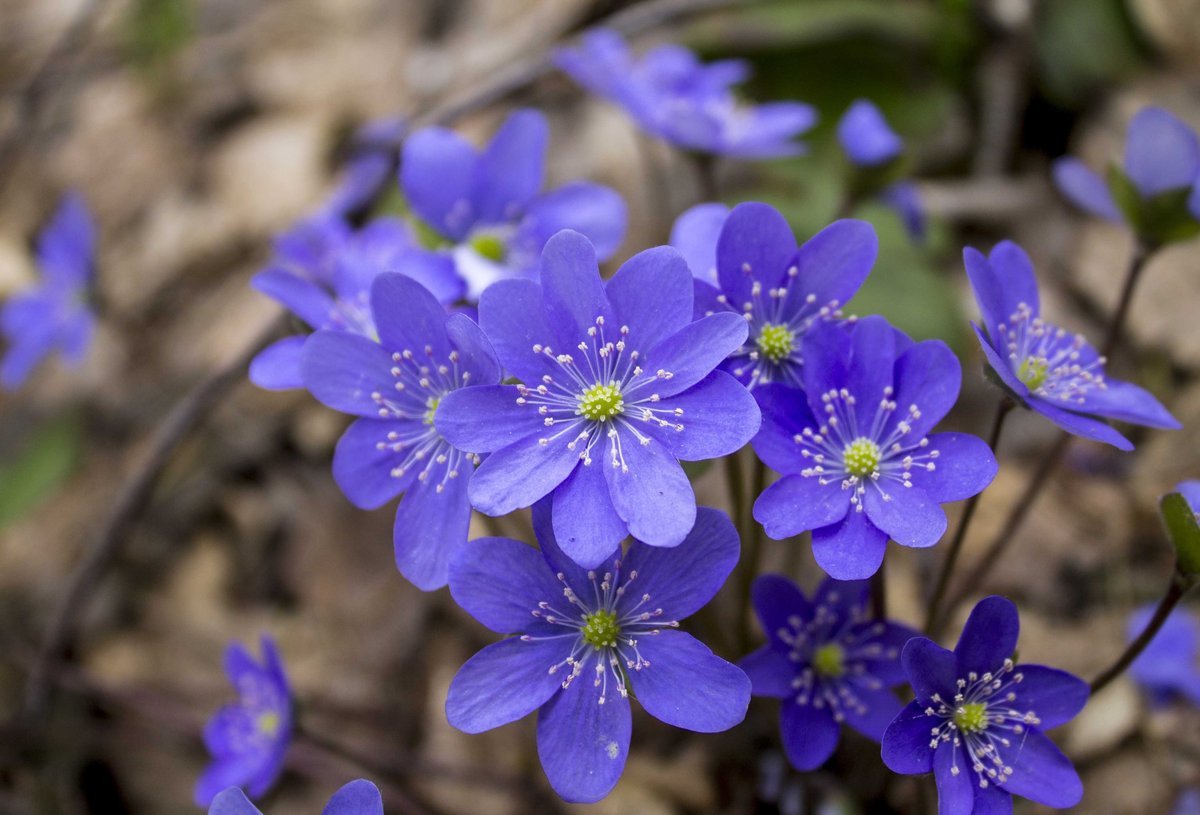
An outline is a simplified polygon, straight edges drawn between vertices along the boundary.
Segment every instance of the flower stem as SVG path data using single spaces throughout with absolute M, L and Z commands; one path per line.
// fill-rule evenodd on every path
M 744 476 L 739 450 L 724 457 L 725 475 L 730 504 L 730 518 L 738 529 L 744 547 L 749 542 L 745 534 L 744 521 L 745 506 L 744 493 Z
M 881 620 L 887 617 L 887 599 L 886 570 L 887 560 L 885 557 L 878 570 L 871 579 L 871 603 L 872 617 Z
M 1090 682 L 1090 691 L 1093 696 L 1123 673 L 1153 640 L 1173 610 L 1191 587 L 1195 586 L 1195 580 L 1184 575 L 1176 570 L 1166 591 L 1149 622 L 1136 639 L 1129 643 L 1124 651 L 1111 666 Z
M 694 168 L 701 202 L 717 201 L 719 194 L 719 189 L 716 172 L 716 157 L 710 154 L 698 152 L 686 152 L 685 155 Z
M 923 630 L 930 631 L 937 620 L 941 604 L 949 584 L 951 575 L 958 560 L 967 530 L 972 520 L 982 491 L 968 499 L 942 565 L 933 594 L 930 600 Z M 1014 405 L 1009 397 L 1003 396 L 998 405 L 988 441 L 989 448 L 995 451 L 998 445 L 1005 419 Z
M 1110 357 L 1120 340 L 1123 328 L 1133 297 L 1136 285 L 1147 262 L 1153 253 L 1153 247 L 1140 240 L 1135 245 L 1116 310 L 1109 325 L 1100 353 L 1104 357 Z
M 748 651 L 752 636 L 752 626 L 750 610 L 752 584 L 759 570 L 763 533 L 762 526 L 753 519 L 753 505 L 755 498 L 764 491 L 766 483 L 766 465 L 756 456 L 753 463 L 751 493 L 744 505 L 738 523 L 743 543 L 743 554 L 740 565 L 740 591 L 738 597 L 738 612 L 741 616 L 741 623 L 739 627 L 740 645 L 743 652 Z

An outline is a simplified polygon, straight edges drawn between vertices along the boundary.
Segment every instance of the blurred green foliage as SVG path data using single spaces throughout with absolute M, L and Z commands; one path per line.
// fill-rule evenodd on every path
M 194 12 L 191 0 L 135 0 L 128 9 L 124 24 L 123 46 L 128 59 L 140 69 L 152 75 L 164 69 L 193 37 L 195 33 Z
M 14 455 L 6 455 L 0 467 L 0 528 L 5 526 L 33 509 L 59 489 L 73 471 L 79 458 L 83 431 L 78 415 L 69 414 L 58 418 L 38 429 Z

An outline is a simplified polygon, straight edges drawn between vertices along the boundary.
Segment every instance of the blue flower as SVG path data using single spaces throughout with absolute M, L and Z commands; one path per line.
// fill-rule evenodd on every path
M 538 278 L 541 250 L 552 235 L 567 227 L 588 236 L 602 260 L 611 256 L 620 244 L 626 228 L 626 207 L 620 196 L 610 188 L 587 182 L 574 182 L 542 194 L 548 127 L 544 116 L 533 110 L 523 110 L 512 113 L 481 152 L 452 130 L 434 127 L 418 130 L 404 144 L 400 175 L 402 189 L 411 208 L 426 224 L 454 245 L 444 254 L 467 284 L 467 296 L 474 301 L 494 281 L 511 277 Z
M 345 785 L 336 792 L 322 811 L 322 815 L 383 815 L 382 799 L 378 789 L 372 782 L 362 779 L 358 779 Z M 225 790 L 215 797 L 208 811 L 208 815 L 263 815 L 247 798 L 241 789 L 234 787 Z
M 498 361 L 478 326 L 463 314 L 447 316 L 439 301 L 417 281 L 402 274 L 386 273 L 374 278 L 364 316 L 378 333 L 378 342 L 355 332 L 322 330 L 309 337 L 303 353 L 302 371 L 304 384 L 319 401 L 337 410 L 360 417 L 345 431 L 334 452 L 333 478 L 356 507 L 375 509 L 403 492 L 396 514 L 394 533 L 395 559 L 401 574 L 426 591 L 446 585 L 449 550 L 467 538 L 471 510 L 467 494 L 478 457 L 468 449 L 448 443 L 433 425 L 448 394 L 469 385 L 492 386 L 502 380 Z
M 1142 686 L 1155 704 L 1165 705 L 1178 697 L 1200 706 L 1200 626 L 1194 616 L 1185 609 L 1179 608 L 1172 613 L 1151 642 L 1129 668 L 1130 674 L 1136 682 Z M 1128 626 L 1128 637 L 1131 642 L 1143 631 L 1153 615 L 1154 606 L 1146 606 L 1131 615 Z
M 942 537 L 948 520 L 939 504 L 966 499 L 989 485 L 998 468 L 991 450 L 978 437 L 957 433 L 929 433 L 957 401 L 961 380 L 960 364 L 945 343 L 933 339 L 915 344 L 880 317 L 867 317 L 850 324 L 825 323 L 810 331 L 803 371 L 804 391 L 778 384 L 762 386 L 756 393 L 763 411 L 763 427 L 752 443 L 760 459 L 783 476 L 758 498 L 753 513 L 771 538 L 782 539 L 811 529 L 813 550 L 818 564 L 833 578 L 852 581 L 869 577 L 880 567 L 889 537 L 904 546 L 930 547 Z
M 244 786 L 251 798 L 258 798 L 267 792 L 280 775 L 292 733 L 293 721 L 291 692 L 280 656 L 272 639 L 264 635 L 261 640 L 262 664 L 257 663 L 239 643 L 230 643 L 225 654 L 225 671 L 238 696 L 238 701 L 222 707 L 208 723 L 204 732 L 204 742 L 214 759 L 197 782 L 194 797 L 198 806 L 207 807 L 220 792 L 231 786 Z
M 485 647 L 462 667 L 451 683 L 445 709 L 450 724 L 466 733 L 478 733 L 512 722 L 538 709 L 537 740 L 541 764 L 555 791 L 567 801 L 592 802 L 601 799 L 615 786 L 624 768 L 631 732 L 630 691 L 648 713 L 667 724 L 697 732 L 720 732 L 742 722 L 750 699 L 750 683 L 743 671 L 714 655 L 704 644 L 678 629 L 679 622 L 704 606 L 717 593 L 738 560 L 739 540 L 730 520 L 720 511 L 702 508 L 687 539 L 675 548 L 663 549 L 634 542 L 624 556 L 617 546 L 588 571 L 578 566 L 560 550 L 550 520 L 549 500 L 534 506 L 534 523 L 542 553 L 513 539 L 477 539 L 459 550 L 451 563 L 451 595 L 469 614 L 497 633 L 517 635 Z
M 396 118 L 384 118 L 369 122 L 355 132 L 351 148 L 353 152 L 347 161 L 337 185 L 318 210 L 320 214 L 346 217 L 361 211 L 371 203 L 374 198 L 386 189 L 389 178 L 395 170 L 396 161 L 389 147 L 402 137 L 406 126 L 403 120 Z
M 41 282 L 31 289 L 13 296 L 0 310 L 0 330 L 7 339 L 9 347 L 0 366 L 0 387 L 11 390 L 20 386 L 43 358 L 57 350 L 70 365 L 79 365 L 89 348 L 94 331 L 95 317 L 88 303 L 89 288 L 94 274 L 95 237 L 93 223 L 82 197 L 74 192 L 64 197 L 57 211 L 38 236 L 36 254 L 42 277 Z
M 1173 809 L 1171 815 L 1200 815 L 1200 789 L 1188 789 L 1181 793 L 1175 804 Z
M 1102 420 L 1111 419 L 1158 428 L 1177 429 L 1180 425 L 1150 393 L 1131 383 L 1110 379 L 1105 374 L 1105 361 L 1082 335 L 1070 333 L 1042 319 L 1040 312 L 1039 295 L 1032 262 L 1022 248 L 1008 240 L 997 244 L 988 257 L 971 248 L 964 249 L 964 262 L 982 317 L 983 328 L 974 325 L 989 367 L 1010 394 L 1024 406 L 1039 413 L 1070 433 L 1128 450 L 1134 447 L 1123 435 Z
M 818 324 L 841 316 L 841 307 L 853 296 L 868 276 L 877 254 L 878 244 L 873 227 L 864 221 L 846 220 L 834 222 L 798 248 L 789 224 L 778 211 L 764 203 L 740 203 L 727 217 L 716 244 L 716 266 L 719 288 L 700 281 L 695 284 L 695 316 L 728 313 L 742 315 L 748 328 L 747 339 L 721 367 L 751 389 L 772 381 L 802 387 L 806 334 Z
M 1132 185 L 1132 191 L 1144 203 L 1168 194 L 1186 195 L 1186 207 L 1192 219 L 1200 221 L 1200 140 L 1190 127 L 1165 109 L 1151 106 L 1141 109 L 1130 122 L 1124 151 L 1123 174 Z M 1077 158 L 1065 156 L 1053 164 L 1054 179 L 1061 192 L 1078 207 L 1096 216 L 1113 221 L 1121 221 L 1124 202 L 1114 197 L 1114 191 L 1106 181 Z
M 394 218 L 380 218 L 354 233 L 337 214 L 307 218 L 277 240 L 273 263 L 252 279 L 253 287 L 281 303 L 313 329 L 337 330 L 377 338 L 369 304 L 371 284 L 383 272 L 400 272 L 419 281 L 443 303 L 451 303 L 463 295 L 463 287 L 451 265 L 419 251 L 409 226 Z M 250 379 L 261 387 L 274 390 L 296 389 L 304 386 L 300 365 L 302 353 L 308 334 L 289 336 L 268 346 L 251 362 Z
M 802 154 L 806 148 L 795 139 L 816 124 L 816 112 L 807 104 L 787 102 L 750 106 L 740 103 L 731 87 L 749 78 L 749 66 L 741 60 L 725 60 L 702 64 L 691 50 L 677 45 L 663 45 L 649 51 L 639 60 L 634 58 L 624 40 L 615 31 L 600 29 L 583 34 L 579 47 L 560 49 L 555 56 L 556 65 L 586 89 L 624 108 L 634 121 L 648 133 L 687 150 L 750 159 L 765 159 Z
M 879 197 L 880 201 L 890 208 L 897 214 L 910 238 L 918 242 L 924 239 L 927 229 L 926 213 L 922 205 L 916 184 L 910 181 L 899 181 L 890 185 L 880 192 Z
M 877 743 L 903 706 L 892 688 L 906 681 L 899 660 L 901 648 L 915 633 L 903 626 L 869 617 L 869 581 L 842 582 L 826 578 L 811 601 L 790 581 L 776 574 L 757 577 L 752 590 L 753 604 L 769 643 L 738 663 L 751 679 L 754 695 L 781 698 L 780 725 L 784 749 L 792 765 L 803 771 L 817 769 L 833 754 L 840 736 L 840 726 L 843 722 Z
M 680 252 L 696 280 L 701 280 L 713 286 L 719 286 L 717 267 L 717 247 L 720 234 L 730 212 L 729 206 L 718 203 L 703 203 L 693 206 L 679 215 L 672 227 L 669 244 Z
M 891 128 L 880 110 L 870 100 L 858 99 L 849 107 L 838 124 L 837 135 L 839 143 L 847 157 L 853 164 L 863 167 L 875 167 L 889 163 L 900 156 L 904 148 L 903 141 Z
M 738 450 L 756 433 L 761 418 L 753 399 L 731 376 L 713 369 L 746 338 L 746 321 L 734 314 L 716 314 L 693 322 L 692 278 L 680 254 L 665 246 L 647 250 L 628 260 L 606 284 L 601 280 L 593 247 L 578 233 L 563 231 L 550 240 L 543 255 L 542 284 L 524 280 L 503 280 L 486 291 L 480 303 L 480 322 L 507 372 L 523 384 L 476 387 L 448 394 L 436 416 L 437 429 L 455 446 L 491 454 L 481 465 L 469 486 L 472 505 L 488 515 L 503 515 L 553 493 L 554 531 L 568 555 L 586 568 L 598 566 L 627 534 L 656 547 L 682 543 L 697 517 L 693 489 L 679 462 L 719 457 Z
M 1074 806 L 1082 799 L 1082 783 L 1068 758 L 1042 733 L 1073 719 L 1088 701 L 1088 684 L 1068 673 L 1039 665 L 1015 665 L 1013 661 L 1020 624 L 1015 606 L 1005 598 L 992 596 L 984 599 L 973 609 L 954 651 L 947 651 L 925 637 L 914 637 L 904 648 L 900 659 L 916 696 L 887 728 L 881 745 L 884 764 L 899 774 L 934 773 L 939 797 L 939 812 L 966 815 L 992 815 L 1011 812 L 1013 794 L 1056 809 Z

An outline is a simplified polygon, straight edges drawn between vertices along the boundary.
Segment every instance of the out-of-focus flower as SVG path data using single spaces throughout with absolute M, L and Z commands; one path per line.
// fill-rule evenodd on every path
M 321 815 L 383 815 L 382 799 L 378 788 L 372 783 L 364 779 L 358 779 L 347 784 L 338 790 L 331 798 L 323 810 Z M 225 790 L 215 797 L 208 811 L 208 815 L 262 815 L 261 811 L 251 803 L 241 789 L 234 787 Z
M 790 101 L 747 106 L 738 101 L 732 87 L 749 78 L 749 66 L 741 60 L 722 60 L 704 65 L 691 50 L 678 45 L 665 45 L 654 48 L 637 60 L 621 36 L 610 30 L 603 29 L 586 32 L 577 47 L 560 49 L 555 56 L 556 65 L 589 91 L 620 106 L 648 133 L 690 151 L 749 159 L 765 159 L 802 154 L 806 147 L 796 139 L 816 124 L 816 111 L 807 104 Z
M 1129 668 L 1130 675 L 1150 696 L 1154 703 L 1161 705 L 1180 697 L 1196 705 L 1200 705 L 1200 625 L 1187 609 L 1178 608 L 1169 617 L 1150 643 Z M 1128 625 L 1128 637 L 1131 642 L 1144 630 L 1154 613 L 1154 606 L 1146 606 L 1131 615 Z
M 719 203 L 704 203 L 693 206 L 679 215 L 672 227 L 669 242 L 684 258 L 695 279 L 719 287 L 717 267 L 717 244 L 724 224 L 730 213 L 729 207 Z
M 904 178 L 904 168 L 899 160 L 904 150 L 903 140 L 894 132 L 877 106 L 865 99 L 858 99 L 848 108 L 839 122 L 837 133 L 840 146 L 854 169 L 854 174 L 850 181 L 851 195 L 857 198 L 870 197 L 878 200 L 896 212 L 910 236 L 917 241 L 924 239 L 926 224 L 916 185 Z

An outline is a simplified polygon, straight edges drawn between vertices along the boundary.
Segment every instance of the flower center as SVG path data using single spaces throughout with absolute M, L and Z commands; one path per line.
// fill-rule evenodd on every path
M 973 702 L 961 705 L 954 713 L 953 720 L 958 729 L 964 733 L 971 734 L 978 733 L 986 729 L 988 724 L 987 705 L 981 702 Z
M 596 648 L 611 648 L 616 646 L 620 628 L 617 615 L 613 610 L 601 609 L 585 615 L 582 631 L 583 639 L 590 645 Z
M 579 406 L 578 411 L 587 419 L 593 421 L 605 421 L 619 415 L 624 407 L 624 401 L 619 387 L 615 384 L 605 384 L 597 383 L 579 395 Z
M 269 711 L 261 714 L 255 719 L 255 726 L 259 734 L 268 737 L 272 737 L 276 735 L 281 725 L 281 719 L 278 713 L 273 711 Z
M 845 673 L 845 649 L 837 643 L 827 643 L 817 649 L 813 655 L 812 664 L 817 674 L 824 678 L 839 678 Z
M 481 256 L 495 263 L 500 263 L 504 261 L 506 254 L 506 245 L 500 237 L 494 234 L 484 232 L 475 235 L 468 240 L 471 248 Z
M 795 333 L 785 325 L 766 323 L 761 328 L 756 343 L 761 354 L 773 363 L 777 363 L 791 356 L 795 348 Z
M 1017 372 L 1018 378 L 1032 391 L 1038 390 L 1046 381 L 1048 374 L 1048 361 L 1043 357 L 1026 357 L 1020 365 Z
M 431 426 L 434 424 L 435 415 L 440 403 L 440 397 L 430 397 L 426 403 L 427 409 L 422 420 L 424 425 Z
M 881 458 L 881 450 L 878 444 L 870 439 L 860 436 L 845 446 L 843 453 L 843 459 L 845 470 L 850 474 L 860 478 L 872 475 L 878 468 Z

